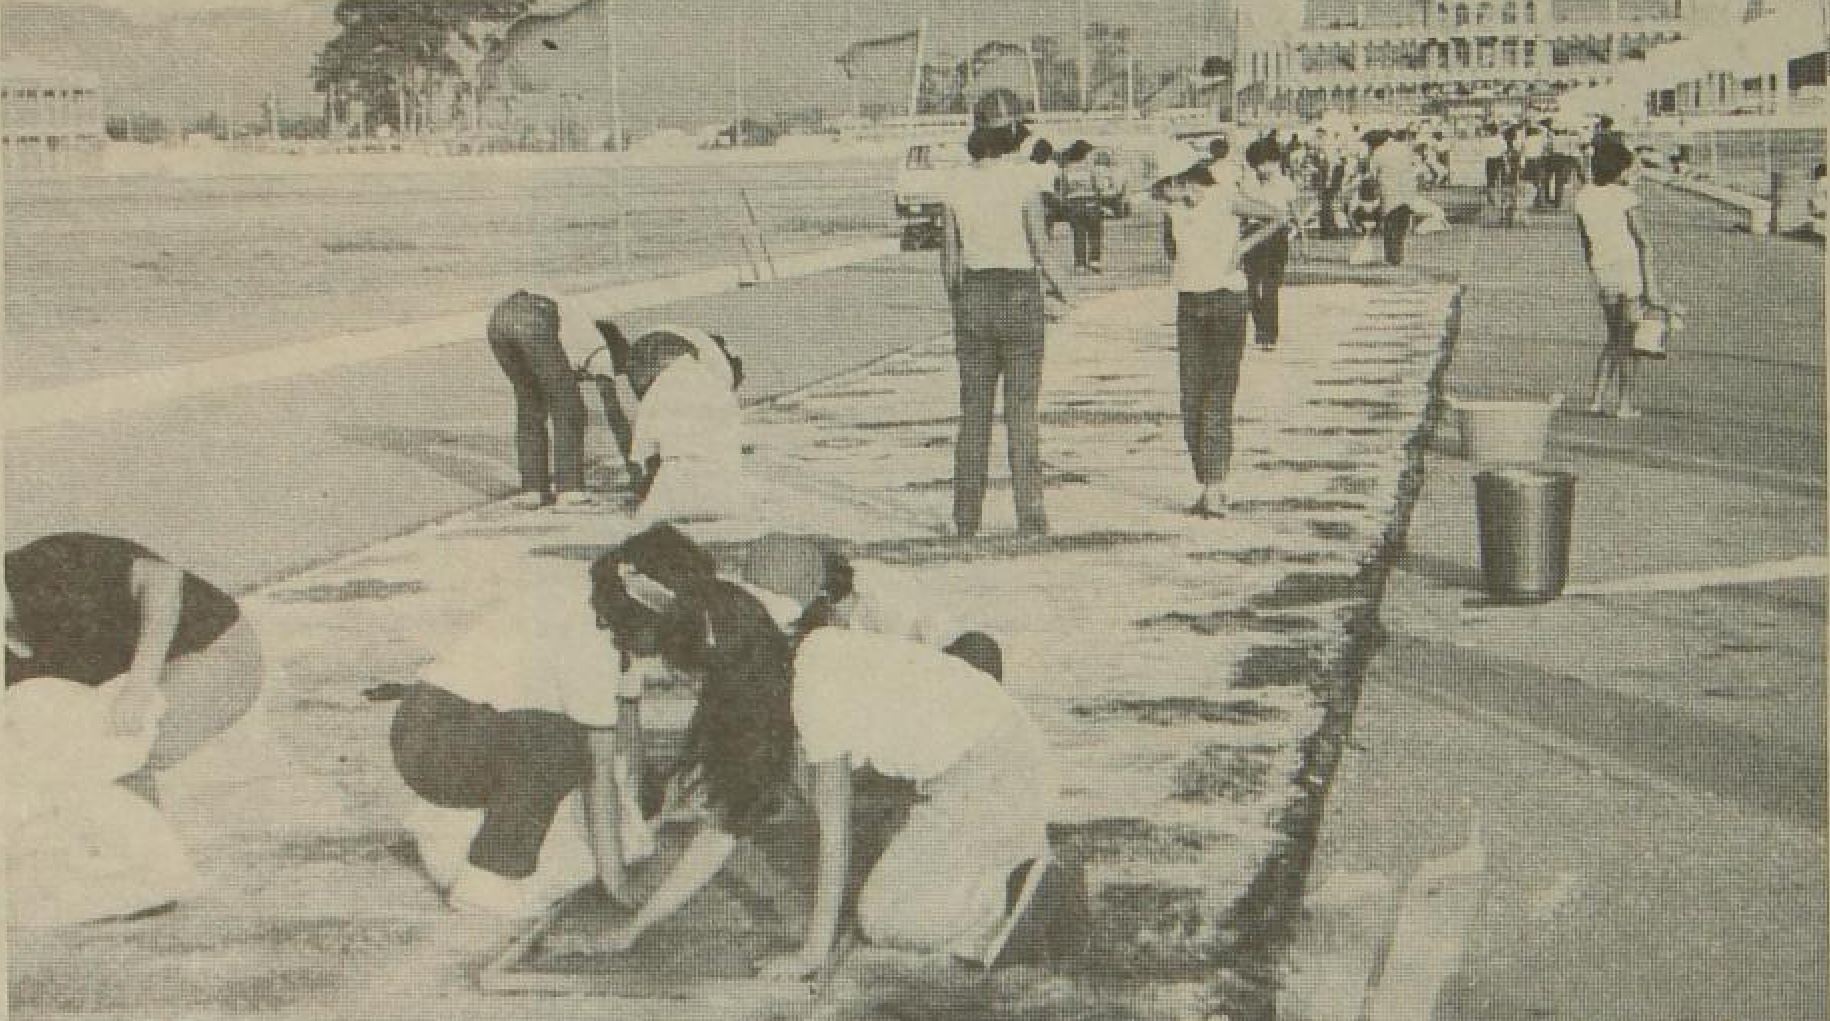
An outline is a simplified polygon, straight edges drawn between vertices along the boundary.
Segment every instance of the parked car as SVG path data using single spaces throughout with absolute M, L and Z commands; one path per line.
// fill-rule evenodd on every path
M 902 225 L 901 248 L 906 251 L 938 247 L 940 243 L 944 203 L 941 198 L 949 178 L 969 163 L 963 147 L 952 143 L 917 143 L 909 147 L 895 185 L 894 206 Z

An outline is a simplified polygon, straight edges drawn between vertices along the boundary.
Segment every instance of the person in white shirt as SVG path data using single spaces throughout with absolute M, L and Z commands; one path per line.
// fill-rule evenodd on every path
M 987 633 L 967 627 L 942 601 L 885 565 L 855 561 L 840 551 L 831 539 L 770 532 L 749 544 L 742 570 L 743 583 L 762 601 L 786 632 L 795 638 L 821 626 L 839 626 L 906 639 L 957 656 L 1000 681 L 1003 674 L 1001 645 Z
M 612 952 L 624 952 L 716 877 L 739 841 L 755 832 L 796 786 L 810 801 L 819 832 L 813 905 L 799 950 L 759 964 L 765 978 L 802 981 L 827 969 L 839 935 L 851 856 L 854 770 L 869 766 L 882 775 L 914 782 L 922 796 L 862 883 L 855 918 L 863 939 L 882 946 L 996 963 L 1013 918 L 1024 910 L 1010 891 L 1045 872 L 1050 856 L 1047 831 L 1059 787 L 1053 760 L 1037 727 L 996 681 L 967 664 L 924 645 L 884 635 L 831 627 L 815 629 L 795 649 L 774 625 L 760 603 L 733 585 L 676 592 L 679 604 L 702 622 L 703 643 L 673 655 L 702 681 L 681 767 L 703 795 L 708 816 L 672 869 L 634 916 L 607 937 Z
M 967 146 L 974 163 L 960 173 L 948 190 L 941 257 L 942 278 L 953 308 L 960 379 L 961 424 L 955 454 L 953 518 L 958 538 L 971 538 L 980 528 L 996 391 L 1002 380 L 1013 494 L 1019 535 L 1041 535 L 1047 532 L 1038 412 L 1044 344 L 1044 293 L 1065 297 L 1045 258 L 1045 215 L 1033 168 L 1019 153 L 1025 133 L 1019 118 L 1020 103 L 1009 90 L 994 89 L 981 98 Z
M 1242 260 L 1250 299 L 1255 343 L 1263 350 L 1274 350 L 1280 337 L 1279 295 L 1290 252 L 1291 228 L 1286 224 L 1301 220 L 1298 206 L 1300 191 L 1284 172 L 1282 159 L 1274 139 L 1267 137 L 1256 141 L 1246 149 L 1245 158 L 1251 174 L 1242 187 L 1245 194 L 1284 211 L 1280 220 L 1267 223 L 1254 223 L 1253 228 L 1270 232 L 1261 242 L 1251 247 Z
M 1178 293 L 1177 334 L 1183 430 L 1201 493 L 1190 513 L 1216 518 L 1226 513 L 1224 485 L 1232 454 L 1232 407 L 1237 388 L 1250 302 L 1246 278 L 1241 268 L 1241 216 L 1253 216 L 1287 224 L 1288 210 L 1243 194 L 1230 175 L 1219 178 L 1182 143 L 1168 143 L 1156 157 L 1158 179 L 1151 192 L 1167 206 L 1163 238 L 1165 251 L 1172 262 L 1172 280 Z
M 1595 145 L 1591 185 L 1576 193 L 1574 206 L 1585 257 L 1596 282 L 1606 329 L 1606 341 L 1595 368 L 1589 412 L 1598 415 L 1607 415 L 1610 393 L 1614 401 L 1613 417 L 1627 419 L 1639 417 L 1629 393 L 1634 331 L 1644 306 L 1671 310 L 1650 270 L 1644 240 L 1635 215 L 1640 200 L 1631 185 L 1636 163 L 1635 155 L 1622 143 L 1606 138 Z
M 631 345 L 630 384 L 640 400 L 633 427 L 630 457 L 644 472 L 636 518 L 638 528 L 661 522 L 717 518 L 745 519 L 753 510 L 754 494 L 744 465 L 742 445 L 742 412 L 735 393 L 735 364 L 718 340 L 701 330 L 675 327 L 650 332 Z
M 1374 130 L 1364 137 L 1369 150 L 1369 174 L 1377 180 L 1383 204 L 1383 216 L 1380 226 L 1386 263 L 1391 266 L 1402 265 L 1405 241 L 1409 234 L 1416 202 L 1420 169 L 1410 145 L 1383 130 Z
M 639 745 L 637 712 L 644 676 L 619 667 L 615 644 L 580 596 L 581 571 L 556 565 L 515 580 L 517 592 L 454 643 L 411 685 L 384 684 L 366 692 L 373 701 L 399 700 L 389 735 L 396 770 L 422 803 L 407 821 L 426 869 L 453 907 L 513 917 L 534 915 L 584 884 L 599 878 L 614 899 L 628 896 L 625 865 L 652 852 L 651 838 L 636 802 L 635 776 L 628 754 Z

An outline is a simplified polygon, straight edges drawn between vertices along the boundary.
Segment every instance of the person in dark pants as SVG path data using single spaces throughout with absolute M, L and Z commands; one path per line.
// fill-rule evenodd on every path
M 1221 517 L 1227 512 L 1224 484 L 1230 465 L 1233 442 L 1232 409 L 1237 388 L 1250 302 L 1245 276 L 1241 271 L 1241 215 L 1287 223 L 1287 211 L 1243 194 L 1231 175 L 1218 180 L 1206 162 L 1197 162 L 1193 153 L 1177 142 L 1157 155 L 1156 165 L 1162 177 L 1151 190 L 1169 208 L 1163 238 L 1178 296 L 1177 337 L 1183 429 L 1201 494 L 1190 511 L 1202 517 Z
M 1267 236 L 1254 243 L 1241 260 L 1250 298 L 1255 342 L 1263 350 L 1274 349 L 1280 336 L 1279 296 L 1290 252 L 1290 229 L 1279 222 L 1255 225 L 1253 229 L 1267 232 Z M 1295 218 L 1299 191 L 1283 171 L 1281 155 L 1274 140 L 1267 137 L 1254 142 L 1246 150 L 1245 157 L 1251 176 L 1245 182 L 1245 193 L 1285 211 L 1286 220 Z
M 559 339 L 559 308 L 551 298 L 521 290 L 499 302 L 490 319 L 487 332 L 490 348 L 513 388 L 516 407 L 516 451 L 522 491 L 516 502 L 523 506 L 540 506 L 555 502 L 577 504 L 589 502 L 583 491 L 583 447 L 587 416 L 573 367 Z
M 1402 265 L 1405 241 L 1408 236 L 1413 218 L 1412 203 L 1417 191 L 1419 170 L 1415 157 L 1410 148 L 1383 130 L 1375 130 L 1364 136 L 1371 153 L 1369 171 L 1378 182 L 1384 202 L 1384 213 L 1380 226 L 1386 263 L 1393 267 Z
M 1094 167 L 1088 159 L 1093 150 L 1091 144 L 1083 140 L 1076 140 L 1063 154 L 1059 191 L 1066 208 L 1073 237 L 1074 267 L 1096 273 L 1100 271 L 1103 245 L 1103 216 Z
M 1039 438 L 1038 406 L 1044 345 L 1044 289 L 1059 299 L 1063 295 L 1044 258 L 1044 215 L 1034 173 L 1016 154 L 1024 138 L 1015 96 L 996 89 L 984 98 L 966 147 L 975 162 L 961 174 L 949 194 L 943 235 L 942 274 L 953 306 L 960 380 L 961 427 L 955 451 L 954 524 L 961 539 L 975 535 L 981 522 L 995 394 L 1002 380 L 1012 482 L 1019 534 L 1039 535 L 1047 532 Z

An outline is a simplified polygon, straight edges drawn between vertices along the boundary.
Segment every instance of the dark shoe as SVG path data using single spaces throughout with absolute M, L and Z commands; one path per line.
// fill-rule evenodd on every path
M 1007 912 L 1005 922 L 986 949 L 983 962 L 988 968 L 1003 965 L 1045 965 L 1071 962 L 1085 952 L 1092 932 L 1092 912 L 1084 868 L 1062 863 L 1051 856 L 1026 863 L 1013 870 L 1007 882 Z

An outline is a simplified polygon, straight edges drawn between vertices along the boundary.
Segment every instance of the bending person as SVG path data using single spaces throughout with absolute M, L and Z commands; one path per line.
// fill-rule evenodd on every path
M 583 450 L 587 418 L 572 364 L 560 340 L 560 317 L 557 304 L 548 297 L 520 289 L 501 301 L 492 313 L 486 332 L 490 349 L 512 386 L 516 409 L 516 452 L 522 491 L 516 498 L 517 506 L 534 507 L 548 504 L 587 505 L 591 498 L 583 491 Z
M 753 834 L 795 784 L 809 795 L 820 830 L 814 903 L 801 949 L 761 966 L 768 977 L 801 980 L 825 970 L 839 934 L 851 855 L 852 769 L 864 767 L 917 782 L 923 797 L 865 879 L 857 903 L 857 924 L 865 939 L 883 946 L 951 954 L 990 965 L 1025 904 L 1049 857 L 1046 829 L 1056 788 L 1051 759 L 1037 730 L 1013 700 L 986 674 L 936 650 L 888 636 L 818 627 L 794 650 L 759 602 L 735 585 L 715 581 L 690 583 L 672 594 L 674 616 L 689 621 L 689 645 L 675 644 L 668 667 L 702 677 L 700 699 L 688 729 L 681 770 L 703 796 L 710 817 L 637 915 L 610 936 L 612 950 L 624 951 L 684 904 L 719 872 L 739 840 Z M 619 578 L 605 574 L 604 605 L 630 605 Z

